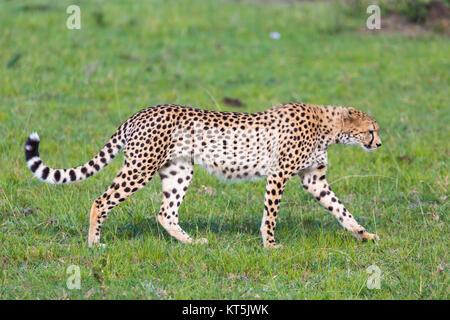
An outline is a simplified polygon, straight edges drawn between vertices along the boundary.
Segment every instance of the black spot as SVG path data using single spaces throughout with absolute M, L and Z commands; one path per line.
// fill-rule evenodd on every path
M 43 161 L 39 160 L 35 162 L 34 163 L 30 168 L 30 169 L 33 173 L 39 168 L 42 163 L 42 162 Z
M 49 174 L 50 169 L 47 167 L 43 170 L 42 175 L 42 179 L 45 180 L 46 180 Z
M 74 170 L 70 170 L 69 173 L 71 181 L 75 181 L 76 179 L 76 175 Z
M 61 174 L 59 170 L 56 170 L 54 173 L 54 178 L 57 183 L 60 179 L 61 177 Z

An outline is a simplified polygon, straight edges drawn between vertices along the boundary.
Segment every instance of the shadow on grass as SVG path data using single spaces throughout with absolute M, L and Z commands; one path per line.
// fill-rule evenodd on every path
M 180 219 L 180 226 L 190 235 L 194 235 L 198 232 L 202 233 L 209 232 L 219 235 L 228 234 L 226 235 L 243 234 L 250 236 L 259 236 L 260 218 L 253 218 L 245 217 L 231 221 L 230 217 L 208 219 L 199 217 L 194 219 L 186 220 Z M 161 225 L 157 222 L 156 217 L 152 216 L 145 219 L 137 219 L 133 220 L 131 216 L 129 221 L 118 226 L 110 226 L 103 231 L 110 232 L 116 232 L 115 236 L 121 239 L 134 239 L 141 236 L 150 237 L 169 236 Z M 286 216 L 281 223 L 277 224 L 276 233 L 280 234 L 291 233 L 317 234 L 325 229 L 332 233 L 336 232 L 339 227 L 338 223 L 326 223 L 319 218 L 315 219 L 307 217 L 302 219 L 298 216 Z M 107 231 L 110 227 L 116 231 Z

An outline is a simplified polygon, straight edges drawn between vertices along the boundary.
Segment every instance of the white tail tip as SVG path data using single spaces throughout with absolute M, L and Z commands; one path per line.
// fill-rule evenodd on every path
M 39 136 L 37 132 L 34 132 L 29 135 L 29 139 L 36 141 L 40 141 L 40 140 Z

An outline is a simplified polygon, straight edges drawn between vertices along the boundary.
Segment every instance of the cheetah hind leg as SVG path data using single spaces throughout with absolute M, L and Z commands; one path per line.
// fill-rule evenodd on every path
M 161 178 L 162 189 L 163 193 L 163 198 L 159 214 L 158 215 L 158 221 L 171 236 L 184 243 L 197 243 L 202 244 L 207 243 L 207 239 L 204 238 L 196 240 L 192 239 L 181 227 L 178 222 L 178 210 L 182 202 L 193 175 L 193 165 L 188 159 L 176 159 L 165 164 L 158 172 Z
M 100 242 L 100 235 L 103 222 L 107 215 L 113 208 L 136 192 L 144 187 L 148 181 L 150 181 L 155 171 L 146 173 L 140 172 L 140 180 L 136 181 L 132 181 L 133 173 L 134 169 L 138 170 L 138 168 L 130 165 L 128 165 L 126 161 L 124 165 L 117 175 L 113 182 L 105 192 L 98 198 L 93 203 L 90 214 L 90 223 L 88 239 L 88 246 L 91 247 L 96 244 L 102 247 L 106 246 Z

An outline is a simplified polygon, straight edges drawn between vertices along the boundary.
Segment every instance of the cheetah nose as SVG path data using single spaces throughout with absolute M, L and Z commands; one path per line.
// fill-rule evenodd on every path
M 381 143 L 377 143 L 376 146 L 379 147 L 383 144 L 380 142 Z

